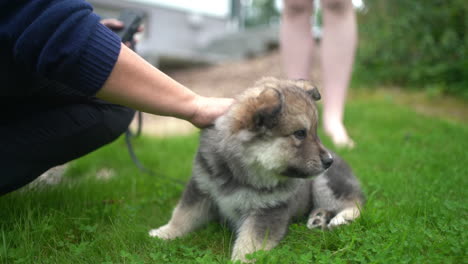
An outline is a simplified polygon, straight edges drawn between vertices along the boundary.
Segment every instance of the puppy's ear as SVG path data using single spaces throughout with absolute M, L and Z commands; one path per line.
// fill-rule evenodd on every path
M 278 124 L 283 106 L 284 102 L 284 96 L 278 89 L 274 88 L 267 88 L 256 98 L 257 104 L 257 109 L 253 117 L 253 123 L 255 129 L 259 129 L 263 127 L 270 129 L 274 127 Z
M 317 101 L 321 99 L 321 96 L 319 91 L 315 85 L 310 81 L 308 80 L 300 79 L 295 81 L 297 86 L 298 86 L 304 89 L 309 96 L 315 101 Z
M 309 90 L 306 90 L 306 92 L 313 100 L 317 101 L 321 99 L 321 96 L 317 88 L 315 87 Z

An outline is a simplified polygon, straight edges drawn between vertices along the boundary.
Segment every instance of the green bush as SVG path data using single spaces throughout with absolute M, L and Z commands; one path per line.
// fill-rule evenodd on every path
M 449 1 L 437 0 L 411 1 L 403 0 L 367 0 L 367 11 L 359 14 L 360 45 L 358 50 L 355 76 L 358 81 L 400 85 L 422 89 L 438 90 L 442 92 L 461 96 L 468 100 L 468 3 L 464 0 L 453 0 Z

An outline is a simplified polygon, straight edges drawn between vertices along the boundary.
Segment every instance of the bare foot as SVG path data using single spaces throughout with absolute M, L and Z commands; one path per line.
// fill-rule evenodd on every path
M 341 121 L 337 121 L 327 120 L 329 121 L 324 121 L 324 128 L 325 132 L 332 140 L 335 145 L 336 146 L 340 148 L 347 148 L 351 149 L 354 148 L 355 144 L 353 140 L 348 136 L 346 129 Z

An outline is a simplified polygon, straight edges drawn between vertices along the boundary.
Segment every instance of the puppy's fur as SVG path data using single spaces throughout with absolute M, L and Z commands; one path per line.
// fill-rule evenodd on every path
M 317 123 L 318 115 L 315 103 L 320 97 L 318 90 L 307 81 L 280 80 L 273 78 L 264 78 L 240 95 L 227 113 L 217 120 L 215 126 L 202 131 L 199 148 L 194 162 L 192 177 L 186 188 L 182 198 L 176 207 L 168 224 L 150 231 L 150 235 L 165 239 L 172 239 L 183 235 L 215 219 L 226 220 L 238 234 L 233 248 L 232 259 L 245 261 L 245 255 L 261 249 L 268 250 L 276 246 L 284 236 L 288 228 L 288 223 L 294 218 L 309 214 L 307 226 L 311 228 L 328 228 L 347 223 L 358 217 L 364 200 L 359 184 L 348 165 L 339 157 L 325 149 L 317 135 Z

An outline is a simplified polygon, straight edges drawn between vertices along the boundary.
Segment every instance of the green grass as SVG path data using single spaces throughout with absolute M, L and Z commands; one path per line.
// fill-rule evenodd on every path
M 338 151 L 349 162 L 360 179 L 368 199 L 361 218 L 350 225 L 330 231 L 308 230 L 304 221 L 291 224 L 288 234 L 273 251 L 256 253 L 257 263 L 468 263 L 467 245 L 468 125 L 421 115 L 386 98 L 374 98 L 370 100 L 354 99 L 347 104 L 347 127 L 358 145 L 355 149 Z M 227 227 L 214 223 L 183 238 L 168 242 L 147 237 L 148 230 L 166 223 L 184 187 L 171 179 L 186 181 L 190 176 L 191 164 L 197 145 L 197 135 L 167 139 L 141 138 L 135 141 L 136 151 L 142 162 L 158 173 L 156 177 L 140 173 L 131 162 L 122 139 L 71 164 L 62 183 L 56 186 L 12 193 L 0 198 L 0 263 L 228 263 L 234 237 Z M 115 173 L 109 181 L 95 178 L 104 168 Z M 322 136 L 326 145 L 330 146 L 329 140 Z

